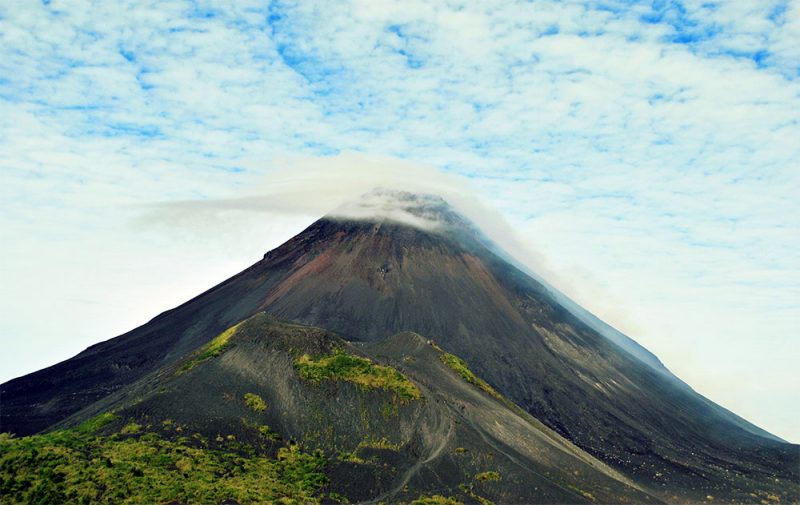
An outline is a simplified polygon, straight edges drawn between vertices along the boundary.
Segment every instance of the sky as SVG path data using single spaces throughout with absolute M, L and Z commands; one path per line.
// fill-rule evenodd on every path
M 800 443 L 800 197 L 800 1 L 683 1 L 394 2 L 381 0 L 325 2 L 175 1 L 0 1 L 0 338 L 0 382 L 71 357 L 89 345 L 132 329 L 244 268 L 374 179 L 458 189 L 508 224 L 500 228 L 520 246 L 512 253 L 577 301 L 645 346 L 700 393 L 787 440 Z

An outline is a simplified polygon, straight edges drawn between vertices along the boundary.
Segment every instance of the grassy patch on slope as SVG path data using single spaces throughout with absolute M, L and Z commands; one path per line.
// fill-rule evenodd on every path
M 319 503 L 316 493 L 328 482 L 322 470 L 326 460 L 321 452 L 305 453 L 295 446 L 280 448 L 277 459 L 257 456 L 245 457 L 232 453 L 195 447 L 163 439 L 155 434 L 98 436 L 87 427 L 19 438 L 0 433 L 0 503 L 115 503 L 125 504 L 154 503 L 219 503 L 224 500 L 235 500 L 239 503 Z
M 254 411 L 259 413 L 264 412 L 267 408 L 267 404 L 260 395 L 252 393 L 244 393 L 244 400 L 247 407 Z
M 440 359 L 443 363 L 456 372 L 467 382 L 476 386 L 492 396 L 502 401 L 505 399 L 487 383 L 482 379 L 477 376 L 470 370 L 465 362 L 460 358 L 454 355 L 447 353 L 442 353 Z
M 370 359 L 348 354 L 341 350 L 336 350 L 333 354 L 321 357 L 315 361 L 308 354 L 304 354 L 295 361 L 295 367 L 302 379 L 317 383 L 326 380 L 342 380 L 357 384 L 367 389 L 382 389 L 396 393 L 403 400 L 415 400 L 421 398 L 421 394 L 418 388 L 406 377 L 394 368 L 373 363 Z
M 203 362 L 218 356 L 224 352 L 228 347 L 228 343 L 230 339 L 236 332 L 242 322 L 228 329 L 200 348 L 191 359 L 182 365 L 175 375 L 180 375 L 188 371 Z
M 104 413 L 84 422 L 75 428 L 77 432 L 86 433 L 93 433 L 97 431 L 101 428 L 117 420 L 119 417 L 111 413 Z
M 451 497 L 447 497 L 440 495 L 434 495 L 430 496 L 421 496 L 411 502 L 411 505 L 463 505 L 463 503 L 455 498 Z
M 482 472 L 476 475 L 475 478 L 478 481 L 495 481 L 500 480 L 500 476 L 499 472 L 495 471 L 485 471 L 487 472 Z

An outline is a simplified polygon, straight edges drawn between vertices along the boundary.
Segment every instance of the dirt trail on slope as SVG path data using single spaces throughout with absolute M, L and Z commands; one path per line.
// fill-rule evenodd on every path
M 447 412 L 447 408 L 441 398 L 435 397 L 428 389 L 425 396 L 431 399 L 426 411 L 419 416 L 415 431 L 423 434 L 423 444 L 429 447 L 426 455 L 421 457 L 397 479 L 395 484 L 388 491 L 373 499 L 363 503 L 377 503 L 394 498 L 397 494 L 401 492 L 414 476 L 418 474 L 423 467 L 440 456 L 451 440 L 454 430 L 454 424 Z

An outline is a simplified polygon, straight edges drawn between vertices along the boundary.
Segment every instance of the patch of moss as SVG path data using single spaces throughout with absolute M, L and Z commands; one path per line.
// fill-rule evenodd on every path
M 495 505 L 495 503 L 487 498 L 484 497 L 476 493 L 473 488 L 473 484 L 468 485 L 464 484 L 460 484 L 459 487 L 463 491 L 468 495 L 477 501 L 482 505 Z
M 207 437 L 206 437 L 199 433 L 194 433 L 191 438 L 195 440 L 201 445 L 204 447 L 208 447 L 209 442 L 208 441 Z
M 20 438 L 5 435 L 0 437 L 0 503 L 111 503 L 118 504 L 161 503 L 218 503 L 232 499 L 241 504 L 256 503 L 319 503 L 318 492 L 328 481 L 322 470 L 326 460 L 321 452 L 305 453 L 295 446 L 280 448 L 277 459 L 259 456 L 245 457 L 235 453 L 198 448 L 191 445 L 163 439 L 154 433 L 123 437 L 95 435 L 88 427 Z
M 103 427 L 119 419 L 119 417 L 111 413 L 104 413 L 86 421 L 78 426 L 76 430 L 83 433 L 94 433 Z
M 397 451 L 401 448 L 400 444 L 396 444 L 387 439 L 384 437 L 380 439 L 372 439 L 368 438 L 359 443 L 358 448 L 365 448 L 387 450 Z
M 324 486 L 329 482 L 326 476 L 318 470 L 324 467 L 326 460 L 323 452 L 318 449 L 311 453 L 307 453 L 300 450 L 299 446 L 295 445 L 279 448 L 277 458 L 281 465 L 281 476 L 285 481 L 294 483 L 303 493 L 312 494 Z
M 341 461 L 350 463 L 361 464 L 366 464 L 367 462 L 363 459 L 358 456 L 353 452 L 344 452 L 339 454 L 338 459 Z
M 488 394 L 502 401 L 504 398 L 486 382 L 473 373 L 462 359 L 454 355 L 447 353 L 442 353 L 440 359 L 443 363 L 460 375 L 465 381 L 478 387 Z
M 498 471 L 486 471 L 486 472 L 482 472 L 475 475 L 475 479 L 480 482 L 487 481 L 499 481 L 501 477 Z
M 411 502 L 411 505 L 463 505 L 463 503 L 455 498 L 451 497 L 446 497 L 439 495 L 434 495 L 430 496 L 421 496 Z
M 328 498 L 335 503 L 337 503 L 345 505 L 349 504 L 350 502 L 347 497 L 335 492 L 329 492 L 328 494 Z
M 281 438 L 279 434 L 271 429 L 269 425 L 262 425 L 258 427 L 259 434 L 264 438 L 271 441 L 275 441 Z
M 121 430 L 120 432 L 123 434 L 138 434 L 141 430 L 142 426 L 134 422 L 130 422 L 124 426 Z
M 203 362 L 218 356 L 224 352 L 229 346 L 229 340 L 236 332 L 242 323 L 239 323 L 226 330 L 209 342 L 201 347 L 190 360 L 183 364 L 175 375 L 180 375 L 192 369 Z
M 316 360 L 312 359 L 308 354 L 304 354 L 295 360 L 295 367 L 300 377 L 305 380 L 316 383 L 326 380 L 342 380 L 357 384 L 367 389 L 381 389 L 393 392 L 403 401 L 414 400 L 421 398 L 421 394 L 419 390 L 408 378 L 392 367 L 375 364 L 369 359 L 346 353 L 342 350 L 337 350 L 332 354 L 323 356 Z
M 267 408 L 267 404 L 262 397 L 256 394 L 252 393 L 245 393 L 244 398 L 245 404 L 252 410 L 259 413 L 264 412 Z

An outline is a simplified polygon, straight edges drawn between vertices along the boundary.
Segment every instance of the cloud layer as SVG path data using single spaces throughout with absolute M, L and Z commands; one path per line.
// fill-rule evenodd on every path
M 222 279 L 302 227 L 351 189 L 371 180 L 368 168 L 356 174 L 342 165 L 387 165 L 399 180 L 450 190 L 452 178 L 469 180 L 481 200 L 505 216 L 527 247 L 539 251 L 567 294 L 641 341 L 700 392 L 778 434 L 800 442 L 800 380 L 795 371 L 800 323 L 800 206 L 796 193 L 800 183 L 800 3 L 779 1 L 715 1 L 356 2 L 229 2 L 181 1 L 96 3 L 52 1 L 0 7 L 0 224 L 5 238 L 0 336 L 13 344 L 2 367 L 9 377 L 43 366 L 122 331 Z M 276 196 L 269 219 L 240 207 L 245 197 L 266 193 Z M 300 215 L 290 187 L 303 177 L 320 188 Z M 200 215 L 192 206 L 203 200 L 236 202 L 227 212 Z M 166 203 L 185 209 L 156 226 L 146 218 Z M 442 176 L 416 170 L 419 165 L 434 167 Z

